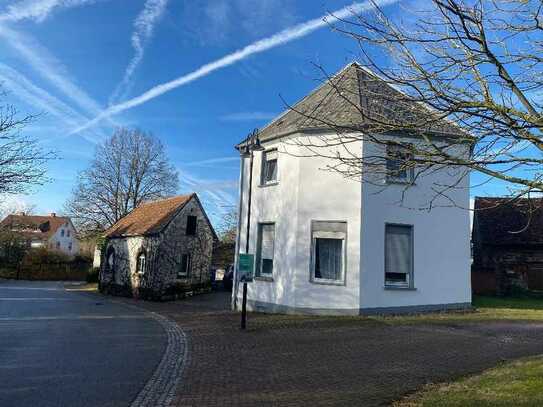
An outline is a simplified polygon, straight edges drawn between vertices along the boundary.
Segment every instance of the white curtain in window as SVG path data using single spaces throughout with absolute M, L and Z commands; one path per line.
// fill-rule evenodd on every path
M 409 275 L 411 271 L 412 257 L 411 226 L 391 225 L 386 225 L 386 246 L 385 263 L 386 273 L 399 273 Z
M 317 238 L 315 242 L 315 277 L 320 279 L 337 280 L 341 279 L 343 250 L 343 239 Z

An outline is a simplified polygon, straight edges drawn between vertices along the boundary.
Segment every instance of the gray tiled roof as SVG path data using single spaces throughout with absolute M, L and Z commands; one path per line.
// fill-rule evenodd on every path
M 383 127 L 392 127 L 397 128 L 406 124 L 411 128 L 415 126 L 422 131 L 449 137 L 466 137 L 465 133 L 457 126 L 447 120 L 435 118 L 435 113 L 420 103 L 416 102 L 381 79 L 356 63 L 351 63 L 344 68 L 304 98 L 260 130 L 260 139 L 263 141 L 300 131 L 321 130 L 340 127 L 341 130 L 368 131 L 379 128 L 382 132 Z

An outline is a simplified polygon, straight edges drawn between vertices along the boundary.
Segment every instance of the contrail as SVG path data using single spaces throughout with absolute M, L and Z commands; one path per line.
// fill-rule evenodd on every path
M 134 31 L 131 40 L 134 51 L 134 55 L 126 69 L 122 80 L 118 85 L 110 97 L 110 104 L 122 97 L 126 94 L 129 88 L 131 78 L 143 58 L 146 45 L 152 37 L 155 25 L 161 18 L 169 1 L 167 0 L 147 0 L 143 9 L 134 22 Z
M 215 71 L 231 65 L 252 55 L 266 51 L 273 48 L 303 37 L 315 31 L 328 25 L 327 18 L 340 19 L 348 18 L 349 16 L 361 14 L 369 10 L 373 7 L 373 3 L 369 1 L 361 3 L 355 3 L 334 12 L 292 27 L 284 30 L 270 37 L 260 40 L 210 63 L 204 65 L 192 72 L 171 81 L 156 86 L 150 89 L 139 96 L 118 104 L 111 106 L 105 110 L 96 117 L 83 125 L 73 130 L 71 134 L 77 133 L 90 127 L 104 119 L 142 104 L 167 92 L 206 76 Z M 374 2 L 382 6 L 386 6 L 395 3 L 400 0 L 382 0 Z
M 0 15 L 0 22 L 8 21 L 9 22 L 15 22 L 26 19 L 31 19 L 37 22 L 42 22 L 57 8 L 71 8 L 94 3 L 99 0 L 25 0 L 8 6 L 6 12 Z

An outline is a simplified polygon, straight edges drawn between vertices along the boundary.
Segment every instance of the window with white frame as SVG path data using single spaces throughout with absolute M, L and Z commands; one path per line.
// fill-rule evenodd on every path
M 271 150 L 269 151 L 264 151 L 262 154 L 262 167 L 261 184 L 263 185 L 277 183 L 278 161 L 278 154 L 277 150 Z
M 346 243 L 347 229 L 347 222 L 319 221 L 312 221 L 312 243 L 311 248 L 312 252 L 311 259 L 311 280 L 315 282 L 320 282 L 336 284 L 342 284 L 345 280 Z
M 274 263 L 275 230 L 275 223 L 260 223 L 258 226 L 258 235 L 256 263 L 256 276 L 265 277 L 272 277 L 273 273 Z
M 146 270 L 146 256 L 144 252 L 143 252 L 141 253 L 140 253 L 137 259 L 137 270 L 138 274 L 144 274 Z
M 180 266 L 177 273 L 177 277 L 182 279 L 183 278 L 187 278 L 190 274 L 191 266 L 192 258 L 191 260 L 191 255 L 190 253 L 186 253 L 181 256 L 181 259 Z
M 387 224 L 385 227 L 385 286 L 393 287 L 413 288 L 413 227 L 410 225 L 403 225 Z
M 386 156 L 387 182 L 396 183 L 408 183 L 413 181 L 414 177 L 414 171 L 411 153 L 403 147 L 398 145 L 388 144 L 386 150 Z

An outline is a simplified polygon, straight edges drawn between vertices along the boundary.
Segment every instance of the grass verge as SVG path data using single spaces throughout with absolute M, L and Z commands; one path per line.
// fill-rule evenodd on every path
M 481 374 L 465 378 L 455 382 L 436 385 L 428 385 L 419 392 L 405 398 L 393 404 L 394 407 L 427 407 L 448 406 L 452 407 L 508 406 L 543 406 L 543 357 L 539 356 L 506 363 L 486 371 Z

